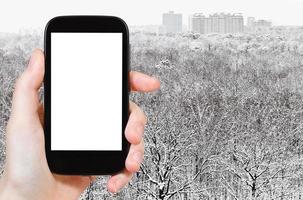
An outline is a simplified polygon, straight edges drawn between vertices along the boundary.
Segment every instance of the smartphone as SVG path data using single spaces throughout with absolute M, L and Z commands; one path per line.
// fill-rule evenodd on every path
M 44 100 L 45 114 L 44 121 L 46 158 L 51 171 L 58 174 L 75 175 L 94 175 L 113 174 L 120 171 L 124 168 L 129 145 L 125 137 L 124 132 L 128 119 L 128 98 L 129 88 L 128 83 L 129 61 L 129 36 L 127 24 L 121 18 L 110 16 L 59 16 L 50 20 L 46 26 L 44 38 L 45 62 L 44 93 Z

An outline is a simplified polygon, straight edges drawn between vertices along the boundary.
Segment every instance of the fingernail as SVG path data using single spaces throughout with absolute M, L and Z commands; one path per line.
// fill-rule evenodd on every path
M 143 156 L 141 152 L 134 152 L 133 154 L 133 158 L 137 163 L 141 164 L 143 160 Z

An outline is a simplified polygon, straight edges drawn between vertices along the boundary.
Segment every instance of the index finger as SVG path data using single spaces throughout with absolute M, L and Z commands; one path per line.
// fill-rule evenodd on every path
M 149 92 L 154 91 L 160 88 L 160 82 L 159 80 L 155 78 L 136 71 L 132 71 L 129 73 L 129 77 L 130 87 L 132 91 Z

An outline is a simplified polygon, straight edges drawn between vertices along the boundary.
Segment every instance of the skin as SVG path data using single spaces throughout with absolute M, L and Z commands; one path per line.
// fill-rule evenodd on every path
M 38 91 L 43 81 L 44 73 L 44 53 L 40 50 L 35 50 L 32 54 L 28 66 L 16 82 L 13 98 L 11 115 L 7 126 L 6 141 L 6 160 L 3 177 L 0 180 L 0 199 L 26 200 L 57 199 L 73 200 L 78 198 L 85 189 L 96 178 L 91 176 L 67 176 L 52 174 L 47 165 L 44 146 L 43 117 L 43 106 L 39 100 Z M 121 172 L 110 177 L 107 184 L 107 190 L 115 194 L 131 180 L 133 173 L 138 171 L 143 160 L 144 148 L 143 139 L 142 139 L 146 122 L 146 117 L 140 108 L 134 103 L 130 101 L 130 117 L 125 132 L 126 138 L 131 144 L 130 150 L 125 165 L 125 169 Z M 129 77 L 132 91 L 144 92 L 148 92 L 156 90 L 160 87 L 160 82 L 156 79 L 138 72 L 130 72 Z

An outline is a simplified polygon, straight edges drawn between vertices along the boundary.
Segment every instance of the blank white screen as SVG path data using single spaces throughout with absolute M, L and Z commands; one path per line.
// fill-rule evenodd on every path
M 51 150 L 122 150 L 122 46 L 122 33 L 51 33 Z

